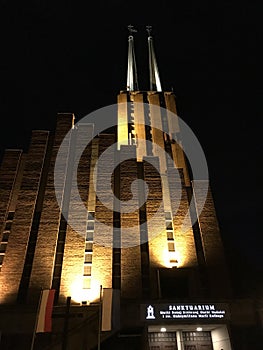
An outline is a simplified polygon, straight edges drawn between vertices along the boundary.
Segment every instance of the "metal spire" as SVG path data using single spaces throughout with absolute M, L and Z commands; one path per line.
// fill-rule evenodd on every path
M 131 25 L 129 25 L 128 28 L 129 32 L 128 43 L 128 61 L 127 80 L 127 91 L 134 91 L 139 90 L 138 83 L 137 71 L 136 64 L 134 48 L 134 41 L 132 33 L 137 32 L 137 30 Z
M 154 50 L 153 43 L 153 39 L 151 35 L 152 27 L 153 26 L 146 26 L 146 29 L 148 33 L 148 40 L 149 60 L 150 80 L 150 91 L 162 91 L 160 79 L 158 69 L 157 63 Z

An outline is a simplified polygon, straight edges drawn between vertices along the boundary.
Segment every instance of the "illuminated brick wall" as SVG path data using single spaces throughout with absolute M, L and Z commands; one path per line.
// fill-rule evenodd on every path
M 22 180 L 17 200 L 14 217 L 10 234 L 0 275 L 1 294 L 1 302 L 8 302 L 8 303 L 16 301 L 18 291 L 24 267 L 28 247 L 28 243 L 31 231 L 38 195 L 48 139 L 48 132 L 42 131 L 33 131 L 31 142 L 25 163 Z
M 204 210 L 200 213 L 200 203 L 204 185 L 201 181 L 192 188 L 184 154 L 180 142 L 173 141 L 180 132 L 178 119 L 164 115 L 161 106 L 176 114 L 176 105 L 173 93 L 134 92 L 119 94 L 118 122 L 120 126 L 116 134 L 100 134 L 85 148 L 87 137 L 92 135 L 93 127 L 88 124 L 73 128 L 74 116 L 70 114 L 59 114 L 54 135 L 44 131 L 34 131 L 28 153 L 22 156 L 20 151 L 7 151 L 3 160 L 0 172 L 1 195 L 0 214 L 1 253 L 0 292 L 1 303 L 26 302 L 36 302 L 41 288 L 56 288 L 58 302 L 64 303 L 67 296 L 71 296 L 74 303 L 98 301 L 100 287 L 121 289 L 121 297 L 126 298 L 159 297 L 158 270 L 190 271 L 196 294 L 200 295 L 198 278 L 199 268 L 203 269 L 212 293 L 216 295 L 220 284 L 225 283 L 226 271 L 221 240 L 212 197 L 209 191 Z M 97 170 L 100 176 L 93 178 L 93 171 L 97 161 L 106 149 L 116 142 L 116 135 L 120 142 L 117 153 L 111 150 L 112 161 L 121 163 L 113 175 L 111 162 L 106 160 L 101 162 Z M 54 167 L 59 148 L 66 162 L 56 171 L 60 182 L 57 201 L 54 185 Z M 194 229 L 188 212 L 190 199 L 194 194 L 195 204 L 199 219 Z M 141 183 L 133 188 L 134 192 L 132 197 L 131 185 L 138 177 L 148 184 L 148 198 L 144 205 L 144 189 Z M 104 205 L 96 195 L 95 186 L 107 195 L 109 205 L 115 209 L 115 213 Z M 128 199 L 134 211 L 120 214 Z M 168 127 L 168 136 L 160 132 L 164 116 Z M 65 215 L 78 226 L 70 227 L 62 214 L 62 208 Z M 73 154 L 84 147 L 79 163 Z M 122 208 L 118 208 L 112 192 L 119 196 Z M 77 188 L 72 188 L 71 180 L 75 175 L 78 179 Z M 71 135 L 61 149 L 61 144 L 68 131 Z M 133 228 L 127 235 L 120 228 Z M 149 102 L 151 105 L 136 105 L 136 102 Z M 173 163 L 167 160 L 166 152 L 170 153 Z M 109 180 L 113 183 L 111 190 L 106 184 Z M 152 129 L 142 127 L 147 121 Z M 146 140 L 152 143 L 152 148 L 148 148 Z M 132 241 L 132 246 L 127 246 L 127 241 Z M 81 198 L 81 204 L 77 198 L 77 193 Z M 136 138 L 142 139 L 136 145 Z M 178 198 L 178 188 L 182 192 Z

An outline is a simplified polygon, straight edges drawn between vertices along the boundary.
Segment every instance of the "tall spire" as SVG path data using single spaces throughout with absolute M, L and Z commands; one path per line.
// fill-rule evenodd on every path
M 136 64 L 134 48 L 134 39 L 132 33 L 137 32 L 137 30 L 131 25 L 129 25 L 128 28 L 129 32 L 128 43 L 128 61 L 127 80 L 127 91 L 134 91 L 139 90 L 138 83 L 137 71 Z
M 149 60 L 150 80 L 150 91 L 162 91 L 160 79 L 158 69 L 157 63 L 154 50 L 153 43 L 153 39 L 151 35 L 152 27 L 153 26 L 146 26 L 146 29 L 148 33 L 148 40 Z

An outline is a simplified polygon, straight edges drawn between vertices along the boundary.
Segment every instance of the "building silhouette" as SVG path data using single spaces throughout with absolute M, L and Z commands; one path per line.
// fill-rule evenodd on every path
M 119 93 L 116 106 L 101 112 L 104 119 L 107 112 L 116 116 L 116 125 L 96 133 L 96 117 L 94 124 L 85 120 L 75 124 L 72 113 L 58 113 L 55 132 L 33 131 L 28 153 L 17 150 L 6 150 L 0 170 L 0 237 L 1 241 L 0 260 L 0 311 L 1 349 L 30 349 L 34 337 L 33 349 L 140 349 L 217 350 L 260 349 L 260 321 L 253 299 L 235 299 L 232 290 L 211 192 L 207 178 L 194 178 L 192 164 L 184 148 L 185 136 L 176 109 L 176 99 L 173 92 L 162 90 L 151 34 L 151 28 L 147 26 L 148 34 L 150 91 L 140 91 L 136 67 L 133 28 L 129 26 L 127 88 Z M 56 289 L 52 319 L 53 325 L 52 332 L 34 334 L 34 328 L 41 289 Z

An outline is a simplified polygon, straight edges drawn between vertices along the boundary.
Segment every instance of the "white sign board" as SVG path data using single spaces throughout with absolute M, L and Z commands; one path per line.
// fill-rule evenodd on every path
M 220 321 L 224 320 L 229 319 L 229 312 L 227 304 L 219 303 L 173 303 L 169 304 L 145 304 L 141 305 L 141 310 L 142 318 L 147 321 L 153 322 L 154 321 L 161 321 L 168 320 L 166 321 L 178 320 L 182 321 L 183 320 L 194 320 L 215 321 Z

